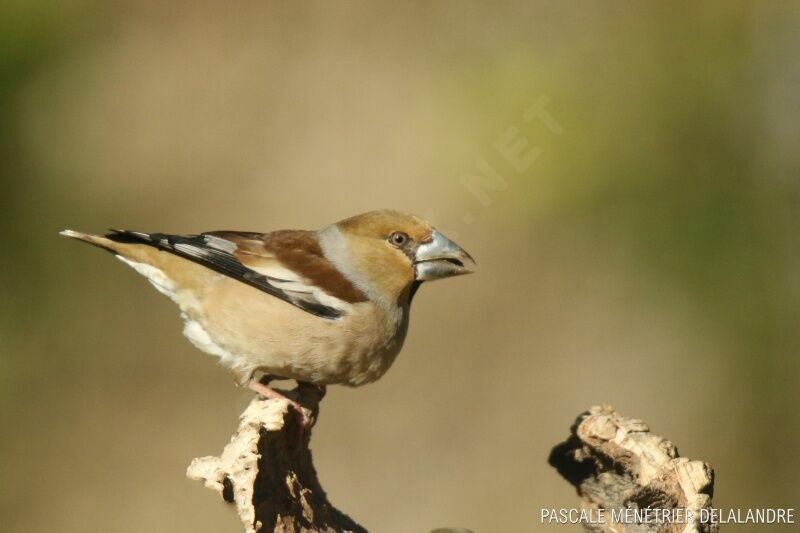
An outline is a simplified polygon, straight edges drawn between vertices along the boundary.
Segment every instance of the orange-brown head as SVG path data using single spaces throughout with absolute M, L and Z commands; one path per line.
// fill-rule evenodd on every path
M 374 300 L 397 303 L 410 292 L 412 286 L 416 283 L 470 273 L 474 262 L 471 256 L 425 221 L 413 215 L 391 210 L 382 210 L 365 213 L 343 220 L 320 231 L 320 242 L 327 258 L 334 262 L 350 281 Z

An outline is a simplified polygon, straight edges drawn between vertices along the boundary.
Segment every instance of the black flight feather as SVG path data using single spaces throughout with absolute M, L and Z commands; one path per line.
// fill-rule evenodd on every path
M 314 315 L 329 319 L 336 319 L 342 317 L 342 312 L 338 309 L 305 299 L 295 298 L 288 292 L 277 287 L 272 283 L 271 278 L 250 269 L 237 260 L 233 253 L 210 245 L 207 237 L 217 238 L 213 232 L 196 235 L 177 235 L 158 233 L 146 233 L 113 229 L 105 237 L 116 242 L 145 244 L 187 259 L 249 285 L 298 307 Z M 248 232 L 224 232 L 238 234 L 244 236 L 259 236 L 259 234 Z M 236 244 L 230 243 L 234 248 Z

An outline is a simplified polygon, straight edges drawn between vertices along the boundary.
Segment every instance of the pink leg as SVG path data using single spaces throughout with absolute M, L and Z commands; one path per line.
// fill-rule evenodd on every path
M 282 399 L 288 401 L 292 407 L 300 414 L 302 422 L 302 429 L 304 430 L 309 427 L 311 422 L 301 405 L 297 402 L 289 398 L 265 384 L 255 380 L 251 380 L 248 387 L 255 392 L 268 399 Z

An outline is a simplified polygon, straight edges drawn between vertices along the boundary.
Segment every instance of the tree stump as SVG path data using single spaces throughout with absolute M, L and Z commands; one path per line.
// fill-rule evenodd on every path
M 193 459 L 186 475 L 219 492 L 224 501 L 234 505 L 247 533 L 273 531 L 281 533 L 320 532 L 342 532 L 367 533 L 365 529 L 330 504 L 318 480 L 309 448 L 311 430 L 302 431 L 298 413 L 284 399 L 267 399 L 256 396 L 241 415 L 238 428 L 220 456 Z M 708 464 L 680 457 L 675 446 L 665 438 L 653 434 L 642 420 L 625 418 L 608 406 L 595 406 L 580 415 L 572 426 L 570 436 L 552 449 L 548 462 L 577 490 L 584 510 L 684 510 L 699 518 L 702 510 L 710 510 L 713 493 L 713 472 Z M 717 533 L 718 525 L 697 520 L 684 522 L 614 522 L 607 519 L 603 524 L 583 523 L 584 532 L 601 533 Z M 324 390 L 302 383 L 287 395 L 301 404 L 310 418 L 316 420 Z M 455 528 L 445 528 L 437 531 L 469 531 Z
M 701 510 L 710 510 L 713 493 L 713 471 L 707 463 L 680 457 L 674 444 L 662 437 L 651 433 L 647 425 L 640 420 L 623 417 L 610 406 L 595 406 L 579 415 L 572 427 L 569 438 L 552 449 L 548 462 L 574 487 L 581 498 L 581 508 L 592 510 L 633 510 L 663 510 L 668 511 L 683 510 L 695 518 L 693 522 L 614 523 L 596 524 L 584 524 L 584 532 L 630 533 L 712 533 L 718 530 L 718 525 L 700 521 Z
M 330 504 L 318 480 L 309 448 L 311 428 L 303 431 L 299 414 L 284 399 L 268 399 L 256 396 L 241 415 L 238 428 L 219 457 L 204 457 L 194 459 L 186 472 L 189 479 L 202 480 L 206 487 L 219 491 L 224 501 L 234 505 L 247 533 L 274 531 L 281 533 L 320 532 L 341 532 L 366 533 L 365 529 Z M 301 404 L 314 422 L 319 412 L 319 403 L 324 395 L 323 390 L 313 386 L 301 384 L 287 395 Z

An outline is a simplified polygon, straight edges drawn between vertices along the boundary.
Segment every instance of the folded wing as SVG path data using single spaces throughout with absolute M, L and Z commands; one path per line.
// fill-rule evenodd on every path
M 251 232 L 227 231 L 216 231 L 193 235 L 175 235 L 159 233 L 146 233 L 123 230 L 113 230 L 106 238 L 119 242 L 143 243 L 192 261 L 272 295 L 315 315 L 329 319 L 336 319 L 346 314 L 354 303 L 366 301 L 366 296 L 344 277 L 324 256 L 318 242 L 316 232 L 294 230 L 278 231 L 264 234 Z

